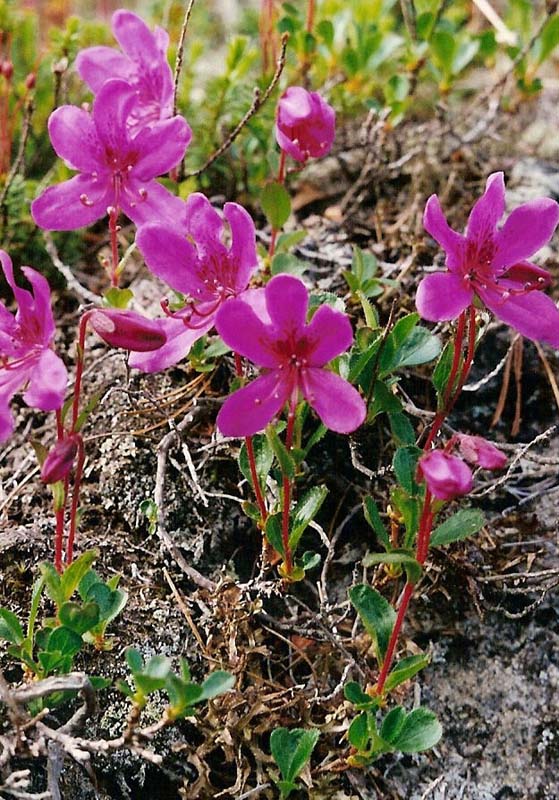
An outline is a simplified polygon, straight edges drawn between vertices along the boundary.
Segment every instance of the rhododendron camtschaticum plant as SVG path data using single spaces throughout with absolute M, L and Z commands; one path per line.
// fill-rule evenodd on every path
M 280 275 L 272 279 L 264 289 L 252 290 L 222 306 L 217 316 L 216 327 L 224 341 L 235 351 L 248 358 L 267 372 L 236 392 L 227 399 L 218 416 L 217 424 L 223 434 L 229 436 L 248 436 L 262 430 L 288 404 L 293 411 L 300 392 L 328 428 L 341 433 L 352 432 L 363 423 L 366 412 L 365 405 L 357 390 L 344 379 L 325 368 L 326 364 L 350 347 L 353 337 L 350 323 L 346 315 L 326 305 L 321 306 L 307 325 L 308 293 L 302 281 L 292 276 Z
M 559 221 L 559 205 L 551 198 L 541 198 L 518 207 L 510 214 L 502 228 L 496 227 L 505 210 L 505 191 L 503 173 L 499 171 L 489 176 L 484 194 L 475 204 L 470 214 L 465 235 L 460 234 L 450 228 L 444 216 L 437 195 L 431 196 L 425 208 L 424 223 L 426 230 L 446 251 L 447 272 L 434 274 L 423 278 L 418 289 L 416 300 L 418 311 L 424 319 L 435 321 L 455 319 L 472 304 L 476 295 L 500 319 L 528 338 L 546 342 L 559 348 L 559 311 L 551 299 L 541 291 L 552 281 L 549 273 L 526 260 L 549 242 Z
M 27 386 L 23 398 L 27 405 L 45 411 L 59 410 L 63 404 L 67 383 L 67 373 L 65 365 L 52 349 L 55 333 L 55 326 L 50 303 L 50 290 L 46 279 L 32 268 L 26 267 L 21 268 L 32 287 L 32 292 L 16 286 L 11 260 L 5 251 L 0 250 L 0 261 L 6 279 L 14 294 L 18 307 L 15 317 L 0 303 L 0 442 L 6 440 L 13 430 L 14 424 L 9 408 L 12 397 L 21 389 Z
M 70 230 L 91 224 L 109 213 L 116 217 L 121 209 L 136 225 L 156 219 L 177 219 L 185 205 L 154 179 L 170 170 L 180 162 L 191 139 L 191 130 L 180 115 L 143 128 L 133 137 L 126 123 L 138 102 L 135 90 L 125 80 L 108 80 L 100 90 L 94 102 L 92 114 L 74 106 L 62 106 L 51 114 L 48 125 L 51 142 L 58 155 L 81 174 L 47 189 L 32 204 L 33 217 L 38 226 L 51 230 Z
M 150 270 L 177 291 L 188 296 L 185 308 L 171 314 L 169 318 L 158 322 L 168 337 L 163 347 L 151 353 L 134 353 L 130 359 L 130 365 L 147 372 L 156 371 L 175 364 L 187 355 L 193 343 L 214 326 L 217 312 L 224 302 L 244 291 L 258 264 L 254 223 L 246 210 L 236 203 L 226 203 L 222 213 L 230 228 L 231 243 L 228 248 L 222 241 L 224 221 L 205 196 L 199 193 L 191 194 L 183 207 L 181 228 L 162 223 L 145 224 L 138 232 L 136 242 Z
M 77 71 L 96 95 L 108 79 L 121 78 L 134 88 L 138 101 L 125 121 L 132 132 L 136 132 L 143 126 L 171 117 L 173 113 L 173 75 L 167 60 L 169 38 L 167 32 L 158 26 L 151 32 L 143 20 L 131 11 L 119 9 L 112 16 L 112 30 L 123 52 L 103 45 L 87 48 L 78 53 L 75 64 Z

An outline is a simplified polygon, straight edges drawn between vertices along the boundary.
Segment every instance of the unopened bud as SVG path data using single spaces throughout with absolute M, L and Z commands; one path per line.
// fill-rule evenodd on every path
M 92 312 L 89 321 L 91 326 L 100 337 L 111 346 L 137 352 L 148 352 L 157 350 L 166 343 L 167 338 L 158 321 L 150 320 L 133 311 L 112 309 L 100 309 Z
M 78 450 L 79 437 L 74 435 L 58 441 L 50 450 L 43 464 L 41 471 L 41 478 L 44 483 L 51 484 L 64 480 L 69 474 L 72 469 Z
M 6 79 L 6 80 L 10 81 L 13 75 L 14 71 L 13 63 L 7 59 L 3 61 L 0 69 L 2 74 Z
M 36 75 L 33 71 L 27 75 L 27 76 L 25 80 L 25 85 L 26 89 L 31 90 L 35 88 L 36 82 Z

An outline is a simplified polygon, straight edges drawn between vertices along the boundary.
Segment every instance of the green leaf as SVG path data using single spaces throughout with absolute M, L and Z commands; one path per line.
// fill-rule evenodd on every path
M 397 738 L 405 722 L 407 715 L 405 710 L 402 706 L 397 706 L 388 713 L 384 719 L 380 729 L 380 735 L 382 739 L 392 745 Z
M 317 35 L 323 39 L 326 45 L 330 48 L 332 47 L 334 40 L 334 34 L 335 32 L 333 24 L 330 20 L 324 19 L 318 23 L 316 27 L 316 31 Z
M 386 564 L 393 564 L 402 566 L 405 570 L 407 575 L 408 581 L 415 584 L 420 579 L 422 572 L 422 568 L 415 558 L 411 551 L 396 549 L 386 553 L 369 553 L 363 559 L 363 566 L 368 567 L 373 566 L 381 563 Z
M 372 497 L 366 497 L 363 502 L 363 506 L 365 519 L 376 535 L 378 539 L 387 550 L 391 550 L 391 544 L 389 536 L 380 516 L 377 506 Z
M 320 734 L 317 729 L 306 730 L 302 729 L 277 728 L 272 733 L 270 739 L 271 754 L 279 768 L 284 781 L 293 782 L 309 761 Z
M 314 518 L 318 512 L 328 493 L 327 486 L 312 486 L 302 497 L 297 504 L 292 514 L 292 522 L 289 543 L 293 552 L 295 550 L 305 529 Z
M 445 346 L 438 360 L 432 375 L 432 382 L 440 398 L 445 394 L 451 370 L 454 354 L 454 345 L 451 340 Z
M 401 365 L 399 355 L 400 349 L 404 347 L 404 343 L 418 323 L 420 318 L 418 313 L 415 312 L 406 316 L 399 320 L 385 340 L 384 345 L 379 364 L 380 374 L 384 375 L 392 371 Z
M 272 260 L 271 265 L 270 272 L 272 276 L 283 273 L 291 274 L 300 277 L 310 267 L 306 262 L 302 261 L 292 254 L 283 252 L 284 253 L 276 253 Z
M 5 640 L 13 644 L 18 645 L 24 641 L 24 634 L 23 629 L 16 615 L 6 608 L 0 608 L 0 638 Z
M 393 354 L 390 360 L 381 358 L 381 373 L 388 371 L 392 372 L 407 366 L 414 366 L 430 362 L 437 358 L 441 351 L 441 344 L 439 339 L 426 328 L 419 326 L 413 328 L 408 335 L 397 348 Z
M 370 695 L 363 691 L 362 687 L 357 682 L 351 681 L 346 684 L 344 688 L 344 695 L 345 699 L 352 703 L 357 709 L 369 709 L 378 707 L 379 703 L 379 698 Z
M 70 566 L 66 568 L 60 578 L 60 586 L 64 600 L 69 600 L 85 575 L 90 570 L 92 565 L 99 555 L 99 550 L 93 549 L 82 553 Z
M 267 539 L 268 541 L 277 553 L 284 557 L 284 553 L 282 535 L 282 514 L 275 514 L 269 516 L 266 521 L 266 526 L 265 530 Z
M 399 487 L 394 487 L 391 492 L 391 501 L 393 505 L 403 518 L 406 530 L 405 543 L 406 548 L 413 545 L 418 528 L 422 502 L 421 498 L 417 497 L 410 497 L 404 490 Z
M 80 635 L 92 629 L 99 622 L 99 607 L 96 602 L 81 604 L 70 601 L 63 604 L 59 610 L 59 619 L 62 624 L 76 633 Z
M 295 464 L 292 457 L 279 437 L 277 432 L 273 425 L 268 425 L 266 429 L 266 434 L 269 443 L 278 461 L 283 474 L 288 478 L 293 479 L 295 475 Z
M 48 639 L 48 652 L 53 652 L 58 651 L 64 655 L 72 657 L 79 652 L 83 644 L 82 636 L 67 627 L 63 626 L 53 630 Z
M 133 674 L 142 672 L 144 667 L 144 663 L 140 653 L 137 649 L 130 647 L 125 650 L 125 655 L 128 666 L 130 670 Z
M 252 443 L 255 459 L 256 471 L 261 488 L 264 489 L 266 480 L 273 463 L 274 457 L 274 452 L 266 436 L 264 435 L 257 435 L 252 437 Z M 245 442 L 244 442 L 239 455 L 239 466 L 242 473 L 249 483 L 249 486 L 253 484 L 248 455 Z
M 103 295 L 104 304 L 110 307 L 121 309 L 127 309 L 133 299 L 134 295 L 130 289 L 115 287 L 111 287 L 104 292 Z
M 51 562 L 42 562 L 39 567 L 47 589 L 47 593 L 57 606 L 60 606 L 66 598 L 64 596 L 61 585 L 61 580 L 60 576 Z
M 397 738 L 392 743 L 398 750 L 404 753 L 412 753 L 421 752 L 431 748 L 437 744 L 442 735 L 442 728 L 435 714 L 422 706 L 410 712 L 399 731 Z
M 289 797 L 290 794 L 298 788 L 297 784 L 295 782 L 279 780 L 276 785 L 280 791 L 280 796 L 281 800 L 284 800 Z
M 375 383 L 368 415 L 369 420 L 372 421 L 374 417 L 381 413 L 397 414 L 401 413 L 402 405 L 398 397 L 394 394 L 384 381 L 377 379 Z
M 296 247 L 300 243 L 307 237 L 307 230 L 300 230 L 292 231 L 280 234 L 277 239 L 275 251 L 277 253 L 286 252 L 292 248 Z
M 350 601 L 356 610 L 367 632 L 371 636 L 377 660 L 380 665 L 384 658 L 390 637 L 396 618 L 395 611 L 385 598 L 376 590 L 365 584 L 358 584 L 349 590 Z
M 301 567 L 305 573 L 306 572 L 315 568 L 320 564 L 321 560 L 320 554 L 309 551 L 305 551 L 302 556 L 300 562 Z
M 552 52 L 559 43 L 559 15 L 550 16 L 543 29 L 536 46 L 536 51 L 537 55 L 536 60 L 538 65 L 542 64 L 551 54 Z
M 350 743 L 353 747 L 362 752 L 367 750 L 371 738 L 369 730 L 369 716 L 366 711 L 365 711 L 354 718 L 349 727 L 347 735 Z
M 393 464 L 394 471 L 398 482 L 408 495 L 414 495 L 417 490 L 417 485 L 415 481 L 415 476 L 417 468 L 417 462 L 422 453 L 420 449 L 414 446 L 406 446 L 398 449 L 394 455 Z
M 477 509 L 461 509 L 436 528 L 431 537 L 430 542 L 430 546 L 443 546 L 452 542 L 463 540 L 476 533 L 482 528 L 485 523 L 485 518 L 482 512 Z
M 398 446 L 414 445 L 416 439 L 415 432 L 408 416 L 403 413 L 389 413 L 389 420 L 393 438 Z
M 230 691 L 235 685 L 236 679 L 234 675 L 226 671 L 220 670 L 216 670 L 207 677 L 202 684 L 202 693 L 201 700 L 208 700 Z
M 407 657 L 398 662 L 389 674 L 385 683 L 385 693 L 388 694 L 396 687 L 415 676 L 421 670 L 428 665 L 430 659 L 427 654 L 420 654 Z
M 273 229 L 280 230 L 287 221 L 291 212 L 291 202 L 289 194 L 284 185 L 277 182 L 270 182 L 263 187 L 260 200 L 262 209 L 268 221 Z

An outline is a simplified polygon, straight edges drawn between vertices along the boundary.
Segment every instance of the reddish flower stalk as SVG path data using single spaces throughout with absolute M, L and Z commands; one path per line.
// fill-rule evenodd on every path
M 109 212 L 109 226 L 111 246 L 112 264 L 110 274 L 112 287 L 118 287 L 119 281 L 118 266 L 119 262 L 118 253 L 118 243 L 117 236 L 119 229 L 117 222 L 119 213 L 119 209 L 114 207 L 110 207 Z
M 307 14 L 306 23 L 306 31 L 311 34 L 314 26 L 315 10 L 315 0 L 308 0 Z
M 251 436 L 246 436 L 245 441 L 251 476 L 257 502 L 261 517 L 262 524 L 265 524 L 268 514 L 264 497 L 261 488 L 256 467 L 256 462 L 253 444 Z M 236 351 L 234 355 L 236 372 L 237 376 L 242 378 L 244 375 L 241 356 Z
M 285 571 L 288 577 L 293 573 L 293 562 L 291 550 L 289 542 L 289 524 L 291 497 L 291 479 L 283 472 L 282 486 L 283 490 L 282 538 L 284 557 Z M 295 416 L 295 405 L 292 401 L 289 407 L 285 446 L 288 454 L 292 448 Z

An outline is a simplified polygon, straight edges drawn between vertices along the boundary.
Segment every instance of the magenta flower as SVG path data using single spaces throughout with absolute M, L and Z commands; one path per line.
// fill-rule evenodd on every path
M 300 391 L 328 429 L 347 434 L 360 426 L 366 415 L 365 404 L 356 389 L 345 380 L 324 368 L 327 363 L 350 347 L 353 337 L 350 323 L 346 315 L 324 304 L 307 325 L 308 292 L 301 280 L 288 275 L 277 275 L 262 289 L 250 290 L 222 305 L 216 320 L 216 328 L 227 345 L 266 370 L 264 374 L 229 397 L 218 414 L 217 425 L 225 436 L 248 436 L 262 430 L 279 413 L 286 403 L 296 404 Z
M 80 439 L 79 433 L 67 437 L 56 442 L 49 451 L 43 464 L 41 470 L 41 480 L 47 484 L 52 484 L 65 479 L 72 470 L 78 450 Z
M 141 353 L 153 351 L 162 347 L 166 341 L 166 335 L 161 326 L 161 320 L 150 320 L 133 311 L 105 308 L 92 310 L 88 318 L 89 323 L 95 332 L 107 343 L 111 346 Z
M 131 11 L 120 9 L 113 14 L 112 21 L 113 33 L 123 52 L 104 46 L 90 47 L 79 52 L 76 61 L 76 68 L 81 77 L 96 95 L 107 81 L 114 78 L 123 79 L 134 88 L 138 101 L 131 111 L 126 123 L 132 132 L 137 132 L 140 128 L 171 117 L 173 113 L 173 75 L 167 60 L 167 51 L 169 40 L 167 32 L 157 26 L 152 34 L 143 20 Z
M 153 179 L 167 172 L 179 163 L 191 138 L 191 131 L 185 120 L 178 116 L 156 123 L 132 136 L 125 123 L 137 102 L 135 90 L 123 80 L 109 80 L 103 85 L 94 102 L 92 114 L 74 106 L 61 106 L 51 114 L 48 124 L 49 133 L 54 150 L 73 169 L 82 173 L 48 189 L 33 202 L 31 210 L 36 224 L 49 230 L 70 230 L 88 225 L 105 216 L 109 207 L 121 210 L 136 224 L 158 219 L 174 219 L 184 211 L 184 203 Z
M 244 291 L 258 264 L 254 224 L 248 212 L 237 203 L 225 203 L 223 214 L 230 227 L 231 243 L 228 248 L 222 241 L 224 221 L 205 196 L 197 192 L 190 195 L 182 210 L 182 217 L 186 219 L 181 229 L 155 223 L 142 226 L 138 232 L 136 242 L 150 270 L 177 291 L 188 296 L 187 307 L 168 319 L 159 321 L 167 335 L 167 343 L 159 350 L 150 354 L 134 354 L 130 360 L 130 365 L 147 372 L 156 371 L 176 363 L 186 356 L 194 342 L 214 326 L 217 312 L 224 302 Z
M 446 251 L 447 272 L 434 274 L 423 278 L 418 289 L 416 300 L 417 309 L 424 319 L 435 321 L 454 319 L 473 303 L 476 295 L 500 319 L 528 338 L 547 342 L 559 348 L 559 312 L 552 300 L 540 290 L 549 285 L 551 279 L 548 273 L 527 260 L 550 240 L 559 220 L 559 206 L 554 200 L 547 198 L 536 199 L 515 209 L 501 228 L 496 227 L 505 210 L 505 194 L 503 173 L 499 172 L 489 176 L 484 194 L 475 204 L 470 214 L 465 236 L 449 228 L 436 195 L 430 197 L 425 208 L 424 225 L 427 231 Z
M 507 464 L 507 456 L 503 452 L 490 442 L 481 437 L 461 434 L 457 434 L 458 444 L 459 450 L 463 458 L 471 464 L 476 464 L 485 469 L 495 470 L 496 469 L 501 469 Z
M 5 441 L 13 431 L 14 423 L 8 406 L 12 398 L 23 387 L 27 387 L 23 399 L 28 406 L 45 411 L 58 410 L 63 405 L 67 382 L 67 372 L 64 364 L 51 348 L 55 333 L 55 326 L 50 304 L 50 291 L 46 279 L 30 267 L 21 268 L 32 287 L 32 293 L 17 286 L 14 279 L 12 263 L 6 252 L 0 250 L 0 261 L 6 279 L 13 292 L 19 308 L 14 316 L 0 303 L 0 441 Z
M 309 92 L 302 87 L 288 87 L 278 102 L 276 118 L 276 139 L 281 149 L 299 162 L 305 162 L 309 157 L 318 158 L 326 155 L 331 149 L 335 136 L 335 111 L 317 92 Z
M 432 495 L 436 498 L 442 500 L 448 500 L 455 497 L 468 494 L 473 488 L 473 478 L 471 470 L 463 460 L 458 457 L 436 449 L 422 456 L 418 463 L 419 468 Z

